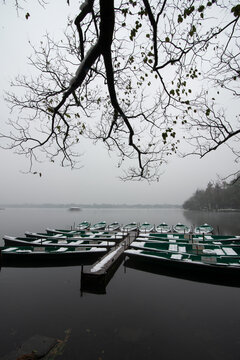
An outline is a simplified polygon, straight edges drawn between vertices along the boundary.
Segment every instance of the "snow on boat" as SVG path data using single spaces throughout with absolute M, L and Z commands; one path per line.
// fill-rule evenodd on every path
M 171 244 L 165 243 L 132 241 L 131 246 L 133 248 L 148 250 L 151 250 L 159 252 L 163 252 L 183 254 L 190 254 L 197 255 L 201 254 L 204 256 L 235 256 L 240 258 L 240 246 L 238 245 L 231 246 L 227 245 L 222 246 L 214 244 L 194 243 L 191 244 L 187 243 L 169 243 Z
M 139 228 L 139 231 L 143 233 L 148 233 L 154 230 L 154 225 L 151 224 L 147 222 L 145 222 L 141 224 Z
M 114 231 L 119 230 L 120 226 L 120 223 L 118 222 L 114 222 L 112 223 L 107 226 L 107 230 L 110 231 Z
M 172 228 L 171 230 L 171 226 L 170 226 L 164 222 L 156 226 L 156 232 L 161 233 L 167 233 L 171 232 Z
M 136 222 L 132 222 L 128 224 L 127 224 L 122 227 L 122 231 L 124 232 L 128 232 L 137 230 L 138 228 L 138 226 Z
M 100 256 L 107 251 L 107 248 L 93 247 L 64 247 L 28 246 L 6 246 L 1 249 L 1 260 L 3 265 L 7 265 L 9 264 L 14 265 L 31 263 L 32 264 L 36 264 L 40 261 L 42 265 L 47 264 L 52 264 L 53 261 L 58 261 L 63 262 L 71 260 L 83 261 L 90 257 L 96 258 Z
M 194 232 L 196 234 L 209 234 L 213 233 L 213 229 L 214 231 L 213 227 L 205 223 L 205 224 L 195 227 Z
M 92 226 L 90 227 L 90 231 L 95 231 L 104 230 L 106 227 L 106 223 L 105 221 L 101 221 L 101 222 L 96 223 Z
M 196 234 L 161 234 L 157 233 L 143 234 L 140 233 L 136 240 L 145 241 L 157 241 L 178 242 L 188 242 L 193 243 L 197 242 L 212 243 L 214 242 L 219 243 L 240 243 L 240 235 L 208 235 L 200 234 L 202 235 Z
M 190 232 L 190 227 L 189 227 L 186 225 L 181 223 L 177 223 L 173 228 L 173 229 L 175 232 L 185 234 Z
M 111 247 L 115 245 L 116 243 L 115 241 L 111 241 L 91 239 L 83 239 L 79 240 L 69 239 L 49 239 L 41 238 L 19 237 L 14 237 L 5 235 L 3 238 L 4 242 L 5 242 L 5 246 L 30 246 L 61 247 L 66 247 L 66 246 L 70 248 L 73 247 Z
M 91 224 L 91 223 L 87 221 L 85 221 L 81 222 L 79 225 L 78 223 L 77 229 L 81 231 L 82 230 L 86 230 L 90 228 Z
M 46 230 L 46 234 L 52 236 L 60 236 L 60 235 L 64 236 L 71 237 L 77 234 L 80 234 L 85 232 L 85 230 L 81 230 L 63 229 L 57 229 L 47 228 Z M 39 234 L 41 235 L 41 233 L 36 233 Z
M 26 238 L 27 237 L 33 238 L 31 237 L 38 238 L 66 238 L 66 236 L 65 236 L 61 233 L 56 233 L 52 234 L 48 233 L 39 233 L 26 231 L 25 234 Z
M 143 260 L 149 263 L 149 265 L 154 263 L 160 266 L 167 266 L 171 268 L 175 268 L 179 269 L 184 268 L 189 268 L 201 271 L 214 271 L 219 272 L 223 270 L 232 275 L 233 271 L 239 273 L 240 269 L 240 258 L 235 256 L 224 256 L 196 254 L 190 254 L 167 252 L 160 252 L 152 250 L 129 249 L 125 250 L 125 254 L 129 257 L 138 260 Z

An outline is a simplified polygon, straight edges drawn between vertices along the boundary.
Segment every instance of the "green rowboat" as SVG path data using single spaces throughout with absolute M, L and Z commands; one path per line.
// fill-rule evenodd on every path
M 127 232 L 134 231 L 138 229 L 138 226 L 136 222 L 131 222 L 131 223 L 124 225 L 121 230 L 125 233 Z
M 176 233 L 185 234 L 186 234 L 190 232 L 190 227 L 189 227 L 186 225 L 181 223 L 177 223 L 174 227 L 173 225 L 173 229 Z
M 154 227 L 155 226 L 147 222 L 145 222 L 141 224 L 139 228 L 139 231 L 143 233 L 148 233 L 152 231 L 153 231 Z
M 86 239 L 74 240 L 73 238 L 69 239 L 60 239 L 62 238 L 54 239 L 37 238 L 23 237 L 14 237 L 5 235 L 3 238 L 4 242 L 5 242 L 5 246 L 30 246 L 61 247 L 70 247 L 68 248 L 77 247 L 111 247 L 117 244 L 116 243 L 115 241 L 102 240 L 92 239 Z
M 205 223 L 205 224 L 195 227 L 194 232 L 196 234 L 209 234 L 213 233 L 214 230 L 213 227 Z
M 101 221 L 101 222 L 96 223 L 92 226 L 90 227 L 90 231 L 95 231 L 104 230 L 106 227 L 106 223 L 105 221 Z
M 148 234 L 139 234 L 138 238 L 136 239 L 147 241 L 147 240 L 152 241 L 152 240 L 167 241 L 171 242 L 175 241 L 194 242 L 207 242 L 209 243 L 217 241 L 224 242 L 240 242 L 240 236 L 238 235 L 208 235 L 200 234 L 202 235 L 192 234 L 165 234 L 152 233 Z
M 167 233 L 171 232 L 172 228 L 171 230 L 171 226 L 170 226 L 164 222 L 156 226 L 156 232 L 161 233 Z
M 204 256 L 231 256 L 240 257 L 240 246 L 234 245 L 236 246 L 228 246 L 226 245 L 222 246 L 213 244 L 193 243 L 192 244 L 186 243 L 178 244 L 180 243 L 165 243 L 153 242 L 135 241 L 130 244 L 132 248 L 151 250 L 158 252 L 176 253 L 180 254 L 184 254 L 197 255 L 201 254 Z

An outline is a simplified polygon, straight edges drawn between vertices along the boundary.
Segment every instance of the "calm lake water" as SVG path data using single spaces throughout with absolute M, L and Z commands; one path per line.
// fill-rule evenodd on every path
M 62 354 L 52 358 L 56 359 L 83 360 L 141 360 L 156 359 L 171 360 L 179 357 L 183 359 L 209 359 L 240 360 L 240 287 L 229 286 L 183 279 L 165 274 L 149 272 L 142 269 L 126 266 L 122 263 L 107 286 L 105 295 L 101 295 L 81 292 L 81 266 L 28 268 L 20 268 L 2 267 L 0 273 L 0 305 L 1 310 L 0 333 L 1 344 L 0 349 L 0 359 L 7 353 L 15 349 L 32 336 L 37 334 L 64 340 Z M 185 212 L 181 209 L 84 209 L 80 212 L 71 212 L 66 209 L 6 209 L 0 212 L 0 235 L 22 235 L 26 231 L 44 231 L 48 227 L 69 227 L 83 220 L 89 220 L 93 223 L 103 219 L 109 222 L 117 220 L 124 224 L 133 221 L 141 222 L 147 221 L 157 224 L 163 221 L 173 225 L 179 221 L 193 226 L 206 222 L 225 234 L 240 234 L 239 213 L 211 213 Z

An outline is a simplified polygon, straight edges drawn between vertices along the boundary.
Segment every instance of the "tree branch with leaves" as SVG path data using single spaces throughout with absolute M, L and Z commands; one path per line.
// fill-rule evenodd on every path
M 76 166 L 81 152 L 81 139 L 86 138 L 95 141 L 102 141 L 108 151 L 115 151 L 119 157 L 118 166 L 123 168 L 123 180 L 136 179 L 158 180 L 163 165 L 171 155 L 178 152 L 179 142 L 190 141 L 194 147 L 192 153 L 202 156 L 224 144 L 228 144 L 237 158 L 239 154 L 231 139 L 237 139 L 240 131 L 239 122 L 232 122 L 217 97 L 229 92 L 238 98 L 239 64 L 239 26 L 240 6 L 234 1 L 213 1 L 165 0 L 161 1 L 145 0 L 140 1 L 108 0 L 86 0 L 81 3 L 79 12 L 74 19 L 69 19 L 63 39 L 56 41 L 47 33 L 39 48 L 32 45 L 33 54 L 30 61 L 35 73 L 31 79 L 24 76 L 18 76 L 12 84 L 16 91 L 5 95 L 12 111 L 9 134 L 1 134 L 2 147 L 11 148 L 30 158 L 30 171 L 34 171 L 35 161 L 45 156 L 54 162 L 59 157 L 62 165 Z

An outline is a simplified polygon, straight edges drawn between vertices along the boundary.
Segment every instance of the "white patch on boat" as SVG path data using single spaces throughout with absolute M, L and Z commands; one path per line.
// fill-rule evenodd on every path
M 205 235 L 204 238 L 208 240 L 213 240 L 212 236 L 208 235 Z
M 226 248 L 224 247 L 222 248 L 224 252 L 228 255 L 238 255 L 237 252 L 234 252 L 236 251 L 231 248 Z
M 90 251 L 95 252 L 103 252 L 107 251 L 107 248 L 101 248 L 95 247 L 91 247 L 91 249 L 87 251 L 92 252 Z
M 3 252 L 10 252 L 14 251 L 18 249 L 17 247 L 14 247 L 10 248 L 3 250 Z
M 172 244 L 170 244 L 169 247 L 169 251 L 178 251 L 178 245 Z
M 18 253 L 32 253 L 32 250 L 21 250 L 19 249 L 15 252 Z
M 171 259 L 180 260 L 182 259 L 182 255 L 180 254 L 172 254 L 171 257 Z
M 85 241 L 79 240 L 77 241 L 72 241 L 69 243 L 67 244 L 70 245 L 75 245 L 76 246 L 81 244 Z
M 55 251 L 58 252 L 63 252 L 67 251 L 67 248 L 65 247 L 61 247 L 57 250 Z
M 208 254 L 215 254 L 220 256 L 221 255 L 225 255 L 223 251 L 220 249 L 205 249 L 204 248 L 203 253 Z
M 186 251 L 186 247 L 184 246 L 179 246 L 178 248 L 180 253 L 185 253 Z

